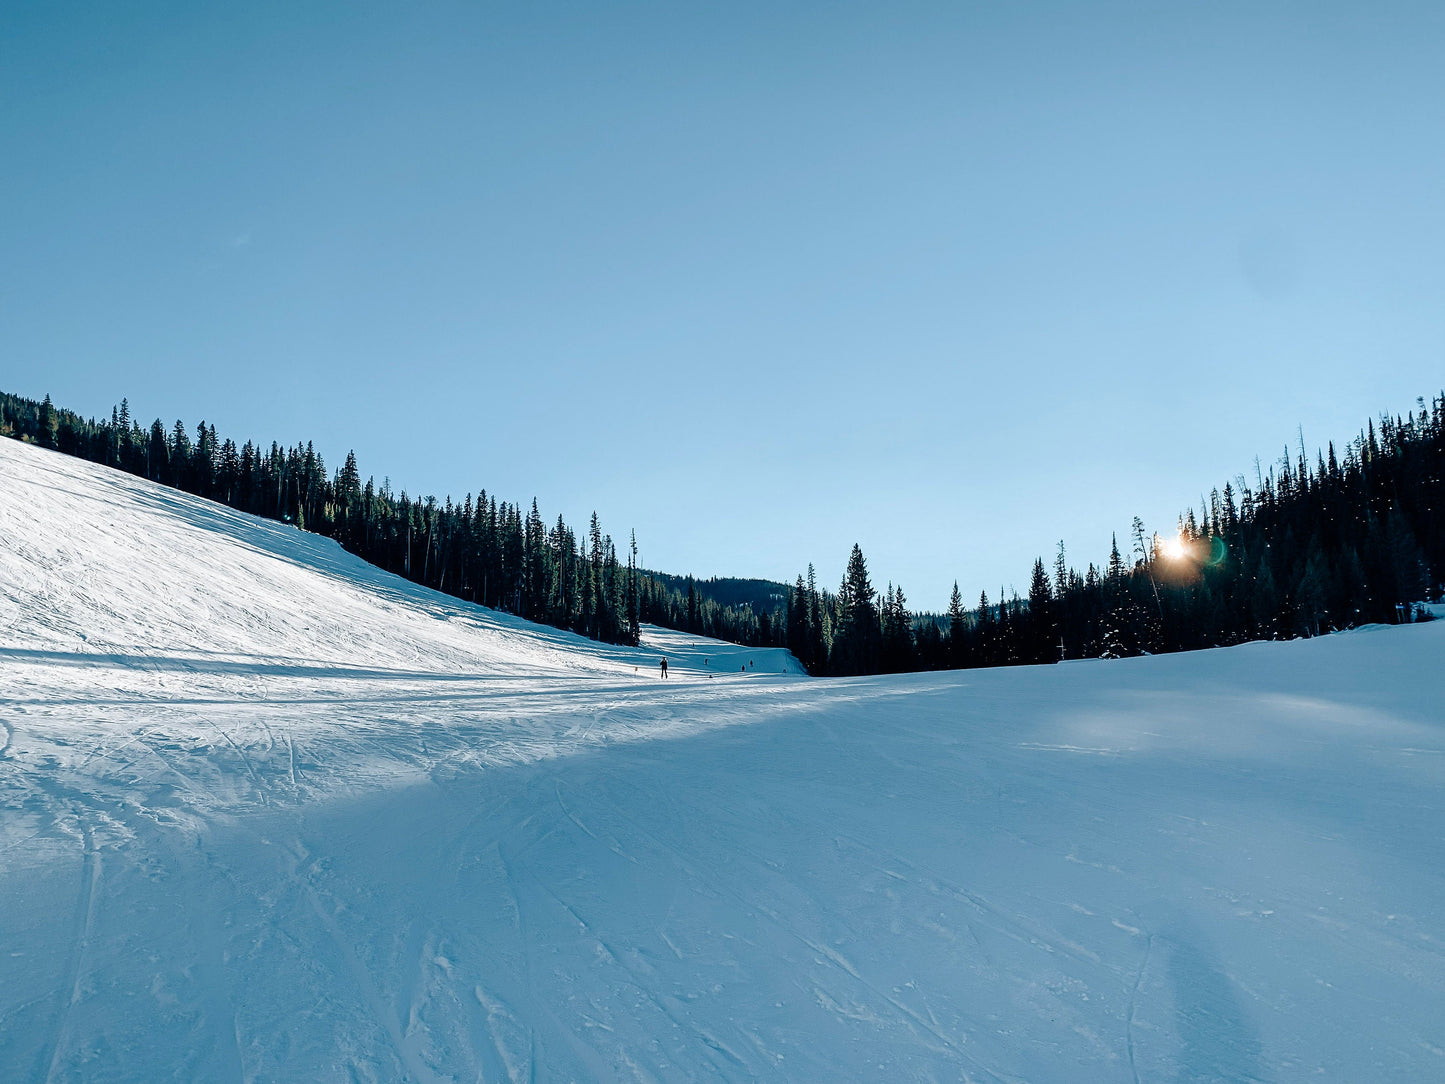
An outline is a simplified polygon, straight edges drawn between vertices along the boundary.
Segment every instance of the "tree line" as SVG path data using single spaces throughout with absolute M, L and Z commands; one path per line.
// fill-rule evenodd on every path
M 0 392 L 0 433 L 124 471 L 251 513 L 336 539 L 345 549 L 386 570 L 450 595 L 609 643 L 637 644 L 642 620 L 747 643 L 773 643 L 768 615 L 689 594 L 638 568 L 635 536 L 622 556 L 594 512 L 586 530 L 578 533 L 561 518 L 544 523 L 535 498 L 529 508 L 499 500 L 483 490 L 458 502 L 394 492 L 389 481 L 362 480 L 354 452 L 331 474 L 311 442 L 284 448 L 274 441 L 268 448 L 249 440 L 239 447 L 202 420 L 193 433 L 180 421 L 168 427 L 158 419 L 145 428 L 132 416 L 127 399 L 100 421 L 55 407 L 48 395 L 40 402 Z
M 786 590 L 785 585 L 769 585 L 766 581 L 706 580 L 647 571 L 642 577 L 642 619 L 655 625 L 750 646 L 781 646 L 783 642 L 782 606 L 778 600 Z M 750 589 L 739 590 L 738 584 L 748 584 Z M 765 587 L 775 587 L 774 591 L 758 590 Z
M 638 569 L 635 537 L 622 558 L 595 515 L 580 537 L 561 519 L 544 524 L 534 499 L 529 510 L 482 493 L 461 501 L 414 498 L 360 477 L 354 453 L 330 476 L 311 443 L 286 449 L 220 439 L 213 426 L 139 426 L 124 400 L 108 420 L 85 419 L 51 404 L 0 393 L 0 433 L 112 466 L 246 511 L 327 535 L 366 560 L 435 590 L 608 642 L 637 644 L 641 621 L 749 645 L 788 647 L 811 674 L 849 675 L 1053 662 L 1065 659 L 1138 655 L 1324 633 L 1365 623 L 1410 620 L 1415 601 L 1440 595 L 1445 568 L 1445 394 L 1408 414 L 1373 421 L 1338 453 L 1333 443 L 1310 463 L 1302 444 L 1249 483 L 1239 475 L 1179 519 L 1176 534 L 1161 539 L 1135 518 L 1122 552 L 1116 537 L 1106 562 L 1079 571 L 1068 563 L 1062 541 L 1051 563 L 1035 560 L 1026 598 L 1009 591 L 967 607 L 956 583 L 945 616 L 911 613 L 902 586 L 873 587 L 864 554 L 855 544 L 837 592 L 819 587 L 812 565 L 789 589 L 763 581 L 686 579 Z
M 1445 393 L 1402 418 L 1385 416 L 1338 452 L 1332 442 L 1311 464 L 1302 445 L 1248 484 L 1242 476 L 1211 493 L 1204 507 L 1186 512 L 1168 539 L 1149 533 L 1136 517 L 1122 552 L 1116 537 L 1103 567 L 1090 563 L 1082 574 L 1069 565 L 1062 541 L 1051 564 L 1035 559 L 1026 596 L 981 593 L 976 606 L 966 608 L 956 582 L 944 620 L 910 614 L 902 588 L 890 583 L 881 594 L 872 587 L 863 553 L 855 544 L 837 594 L 817 589 L 813 568 L 797 579 L 784 616 L 785 642 L 811 673 L 844 675 L 1054 662 L 1066 659 L 1121 657 L 1228 645 L 1253 640 L 1313 636 L 1366 623 L 1414 620 L 1417 601 L 1441 596 L 1445 565 L 1445 403 Z

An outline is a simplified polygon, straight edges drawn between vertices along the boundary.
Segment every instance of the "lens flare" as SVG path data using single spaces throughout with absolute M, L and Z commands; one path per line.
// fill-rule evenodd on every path
M 1188 551 L 1182 538 L 1177 537 L 1160 540 L 1160 550 L 1163 556 L 1170 560 L 1179 560 L 1185 557 Z

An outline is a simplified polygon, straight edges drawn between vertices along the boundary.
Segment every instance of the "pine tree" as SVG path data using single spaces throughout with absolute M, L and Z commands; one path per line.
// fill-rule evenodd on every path
M 1037 558 L 1033 568 L 1028 598 L 1028 613 L 1029 643 L 1025 657 L 1029 661 L 1038 663 L 1056 661 L 1058 657 L 1054 647 L 1056 627 L 1052 589 L 1041 558 Z
M 1117 587 L 1123 583 L 1125 567 L 1117 545 L 1117 535 L 1111 535 L 1111 551 L 1107 567 L 1106 578 L 1110 585 Z
M 634 529 L 630 536 L 627 589 L 628 641 L 634 645 L 640 643 L 640 596 L 637 580 L 637 568 L 638 548 Z
M 815 566 L 810 562 L 807 569 L 808 627 L 810 642 L 808 646 L 808 664 L 810 673 L 819 674 L 827 672 L 830 662 L 833 627 L 827 611 L 826 600 L 822 598 L 816 584 Z
M 788 600 L 787 617 L 786 643 L 789 650 L 810 673 L 813 667 L 811 656 L 812 635 L 809 622 L 811 606 L 803 576 L 799 574 Z
M 881 633 L 878 612 L 874 602 L 875 593 L 870 582 L 865 561 L 860 546 L 855 543 L 839 593 L 839 624 L 833 644 L 833 671 L 844 674 L 867 674 L 878 672 Z
M 881 662 L 884 672 L 902 672 L 913 669 L 916 663 L 912 616 L 907 609 L 905 596 L 901 586 L 895 586 L 890 583 L 884 597 L 884 604 L 881 616 Z
M 960 666 L 964 657 L 967 626 L 959 585 L 955 579 L 951 592 L 948 611 L 949 623 L 947 649 L 948 664 L 951 668 Z
M 156 419 L 152 424 L 147 447 L 146 466 L 146 477 L 159 482 L 170 475 L 169 446 L 167 442 L 164 428 L 160 420 Z
M 40 408 L 37 438 L 37 443 L 42 447 L 54 449 L 58 446 L 58 417 L 48 393 L 44 398 Z

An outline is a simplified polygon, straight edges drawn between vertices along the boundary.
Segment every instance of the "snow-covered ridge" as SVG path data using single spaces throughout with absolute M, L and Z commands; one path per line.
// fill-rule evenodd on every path
M 472 675 L 622 673 L 645 661 L 655 665 L 661 648 L 702 656 L 709 650 L 737 654 L 733 646 L 655 631 L 653 648 L 640 653 L 618 650 L 478 607 L 409 583 L 345 552 L 336 542 L 78 459 L 12 441 L 0 442 L 0 645 L 105 654 L 201 655 Z M 765 649 L 747 656 L 773 673 L 789 669 L 784 653 Z
M 0 441 L 0 1081 L 906 1080 L 1445 1080 L 1445 622 L 1174 656 L 991 671 L 827 681 L 801 680 L 790 658 L 653 631 L 642 650 L 607 647 L 459 603 L 374 570 L 326 541 L 60 455 Z

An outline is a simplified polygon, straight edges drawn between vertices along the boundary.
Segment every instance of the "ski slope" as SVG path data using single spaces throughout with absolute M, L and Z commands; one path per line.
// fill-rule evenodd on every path
M 332 543 L 60 455 L 0 439 L 0 1081 L 31 1081 L 1405 1081 L 1445 1080 L 1445 622 L 1165 657 L 857 680 L 806 680 L 790 657 L 650 630 L 641 650 L 601 646 L 427 592 L 356 561 Z

